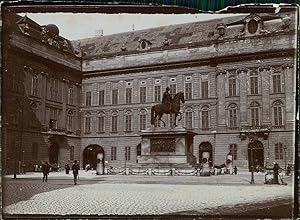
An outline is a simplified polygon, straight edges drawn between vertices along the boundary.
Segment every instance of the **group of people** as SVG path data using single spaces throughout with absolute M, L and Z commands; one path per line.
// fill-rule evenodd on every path
M 78 176 L 80 168 L 78 163 L 77 160 L 75 160 L 73 165 L 72 166 L 73 175 L 74 179 L 74 184 L 76 185 L 78 181 Z M 43 182 L 47 182 L 49 173 L 50 171 L 51 166 L 50 166 L 48 162 L 45 162 L 42 166 L 43 178 Z M 70 174 L 69 173 L 70 168 L 68 164 L 67 163 L 65 167 L 66 169 L 66 174 Z

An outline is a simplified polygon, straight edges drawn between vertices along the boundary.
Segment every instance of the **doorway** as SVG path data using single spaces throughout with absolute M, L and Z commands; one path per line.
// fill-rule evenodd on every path
M 263 145 L 260 141 L 256 140 L 253 140 L 255 141 L 249 143 L 248 148 L 248 163 L 249 171 L 251 171 L 252 164 L 253 162 L 253 167 L 254 169 L 258 167 L 258 168 L 263 167 L 264 167 L 264 150 Z
M 102 162 L 104 166 L 105 157 L 103 148 L 101 146 L 94 144 L 95 145 L 90 145 L 85 148 L 83 152 L 83 167 L 84 169 L 87 164 L 90 164 L 90 168 L 94 170 L 96 170 L 97 166 L 97 155 L 100 153 L 104 154 L 103 155 L 103 157 Z

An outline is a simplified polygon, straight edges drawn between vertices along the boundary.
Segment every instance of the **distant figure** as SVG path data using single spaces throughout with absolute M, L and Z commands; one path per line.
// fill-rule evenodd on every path
M 273 179 L 273 183 L 275 184 L 279 184 L 278 178 L 279 172 L 280 167 L 279 167 L 278 163 L 275 163 L 273 169 L 274 176 Z
M 234 170 L 234 174 L 237 175 L 237 167 L 235 165 Z
M 80 168 L 78 162 L 77 164 L 77 160 L 75 160 L 73 166 L 72 167 L 74 179 L 74 183 L 76 186 L 77 182 L 78 174 Z
M 65 166 L 66 175 L 67 174 L 69 174 L 70 168 L 68 164 L 68 162 Z
M 292 165 L 288 164 L 286 170 L 286 175 L 289 176 L 291 172 L 291 166 Z
M 50 164 L 49 166 L 48 162 L 44 162 L 46 163 L 42 165 L 43 178 L 43 182 L 47 182 L 48 175 L 50 170 Z
M 88 164 L 85 166 L 85 170 L 86 172 L 91 169 L 90 164 Z

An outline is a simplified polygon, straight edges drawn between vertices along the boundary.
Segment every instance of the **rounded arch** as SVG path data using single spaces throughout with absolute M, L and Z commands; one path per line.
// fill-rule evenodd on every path
M 264 148 L 262 143 L 258 140 L 253 140 L 255 141 L 251 141 L 248 145 L 248 162 L 249 170 L 250 172 L 253 166 L 253 169 L 260 168 L 260 167 L 264 167 Z
M 276 100 L 272 102 L 272 106 L 283 106 L 284 105 L 283 101 L 279 100 Z
M 209 162 L 213 163 L 213 148 L 211 144 L 212 143 L 206 142 L 202 142 L 199 146 L 199 163 L 205 162 L 207 161 L 211 161 Z
M 99 145 L 95 144 L 90 144 L 92 145 L 88 145 L 83 151 L 83 168 L 85 168 L 87 164 L 89 164 L 91 168 L 95 170 L 97 167 L 97 155 L 99 154 L 103 154 L 103 157 L 102 162 L 104 166 L 105 157 L 105 153 L 103 148 Z
M 228 105 L 228 109 L 237 109 L 238 107 L 239 106 L 235 103 L 231 103 Z

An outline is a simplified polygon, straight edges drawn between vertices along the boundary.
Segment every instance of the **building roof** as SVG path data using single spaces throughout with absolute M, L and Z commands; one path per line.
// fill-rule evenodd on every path
M 227 27 L 231 26 L 227 34 L 227 36 L 231 35 L 233 37 L 237 35 L 241 30 L 240 26 L 243 22 L 244 18 L 250 14 L 245 14 L 243 15 L 232 15 L 234 16 L 220 19 L 216 19 L 205 21 L 173 25 L 165 26 L 142 30 L 115 34 L 104 36 L 100 36 L 78 40 L 72 41 L 74 47 L 78 47 L 81 49 L 82 55 L 85 59 L 99 57 L 114 56 L 120 54 L 136 53 L 148 51 L 180 47 L 202 42 L 208 42 L 216 39 L 217 35 L 217 25 L 224 23 Z M 269 14 L 265 14 L 261 16 L 263 21 L 281 18 L 279 15 Z M 141 42 L 145 42 L 148 47 L 145 49 L 141 48 Z M 165 40 L 168 43 L 164 44 Z

